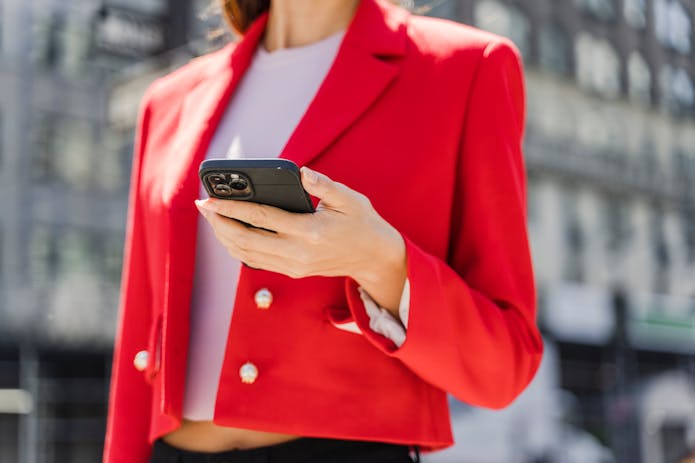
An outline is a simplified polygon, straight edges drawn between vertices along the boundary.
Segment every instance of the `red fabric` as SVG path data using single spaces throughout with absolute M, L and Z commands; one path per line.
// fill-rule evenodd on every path
M 317 277 L 295 280 L 273 273 L 243 267 L 237 292 L 215 412 L 216 424 L 309 436 L 372 440 L 420 445 L 431 450 L 452 444 L 446 390 L 470 404 L 496 408 L 506 405 L 520 393 L 534 375 L 543 349 L 535 321 L 535 292 L 525 224 L 525 184 L 521 145 L 524 116 L 524 93 L 519 56 L 508 40 L 451 22 L 413 16 L 381 0 L 362 0 L 329 74 L 281 156 L 309 166 L 367 195 L 379 213 L 400 231 L 406 240 L 411 297 L 408 336 L 401 349 L 368 329 L 368 320 L 353 280 Z M 191 289 L 195 258 L 197 171 L 221 115 L 249 63 L 265 25 L 265 16 L 255 23 L 240 43 L 196 60 L 157 82 L 147 92 L 138 126 L 125 253 L 119 330 L 116 341 L 104 462 L 146 463 L 153 440 L 180 425 L 185 374 Z M 241 383 L 238 368 L 248 360 L 256 365 L 260 373 L 254 384 Z M 274 298 L 270 310 L 256 309 L 253 296 L 259 288 L 269 288 Z M 354 319 L 365 334 L 355 334 L 335 328 L 330 319 Z M 145 348 L 151 355 L 144 375 L 133 368 L 134 353 Z

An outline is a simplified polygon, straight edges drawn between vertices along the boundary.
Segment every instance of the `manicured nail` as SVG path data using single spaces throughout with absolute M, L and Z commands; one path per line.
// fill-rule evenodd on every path
M 206 206 L 205 202 L 200 200 L 195 200 L 194 202 L 199 211 L 202 215 L 206 217 L 209 211 L 209 210 Z
M 214 210 L 214 205 L 210 199 L 206 199 L 202 200 L 198 199 L 194 201 L 198 207 L 208 210 Z
M 309 183 L 313 184 L 317 182 L 318 181 L 318 177 L 317 173 L 307 167 L 302 167 L 302 172 L 305 178 Z

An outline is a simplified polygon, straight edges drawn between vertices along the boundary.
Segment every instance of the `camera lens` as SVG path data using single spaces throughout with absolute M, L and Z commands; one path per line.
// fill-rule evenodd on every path
M 233 192 L 229 185 L 225 184 L 218 184 L 213 186 L 213 190 L 217 196 L 226 197 L 232 196 Z
M 225 179 L 224 175 L 218 174 L 212 174 L 207 177 L 211 185 L 217 185 L 223 183 L 225 183 Z
M 247 180 L 238 176 L 234 175 L 232 175 L 229 183 L 230 187 L 234 190 L 241 191 L 245 190 L 248 188 L 248 184 Z

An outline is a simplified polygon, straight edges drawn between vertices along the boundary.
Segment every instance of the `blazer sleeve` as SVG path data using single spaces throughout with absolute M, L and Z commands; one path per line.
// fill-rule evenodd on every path
M 151 388 L 145 379 L 145 374 L 135 369 L 133 362 L 135 354 L 147 346 L 152 315 L 151 290 L 149 283 L 142 205 L 138 198 L 143 157 L 147 138 L 147 128 L 150 115 L 147 95 L 143 100 L 138 119 L 136 141 L 132 165 L 128 212 L 121 281 L 119 319 L 115 340 L 110 389 L 107 426 L 103 459 L 105 463 L 146 462 L 149 458 L 151 447 L 147 440 L 150 422 L 151 398 Z
M 410 298 L 409 322 L 405 341 L 400 348 L 371 330 L 354 280 L 347 280 L 347 294 L 353 316 L 367 339 L 388 355 L 399 359 L 421 378 L 472 405 L 500 408 L 510 403 L 529 383 L 538 367 L 542 353 L 542 341 L 536 325 L 536 298 L 526 225 L 526 207 L 525 174 L 521 148 L 525 115 L 524 85 L 520 58 L 514 46 L 505 40 L 498 40 L 487 45 L 480 60 L 469 96 L 459 152 L 448 257 L 444 259 L 430 254 L 405 236 Z

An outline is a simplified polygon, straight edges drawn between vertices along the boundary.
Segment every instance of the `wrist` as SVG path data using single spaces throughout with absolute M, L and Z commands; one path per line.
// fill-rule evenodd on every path
M 366 238 L 365 252 L 363 258 L 351 276 L 359 283 L 371 285 L 379 283 L 385 278 L 396 273 L 406 272 L 406 260 L 405 243 L 399 232 L 389 225 L 384 231 L 374 236 L 370 236 Z
M 405 242 L 399 232 L 389 225 L 387 230 L 380 235 L 379 239 L 370 239 L 364 262 L 360 268 L 351 276 L 370 296 L 379 306 L 389 311 L 398 319 L 398 310 L 400 299 L 407 276 L 407 267 Z

